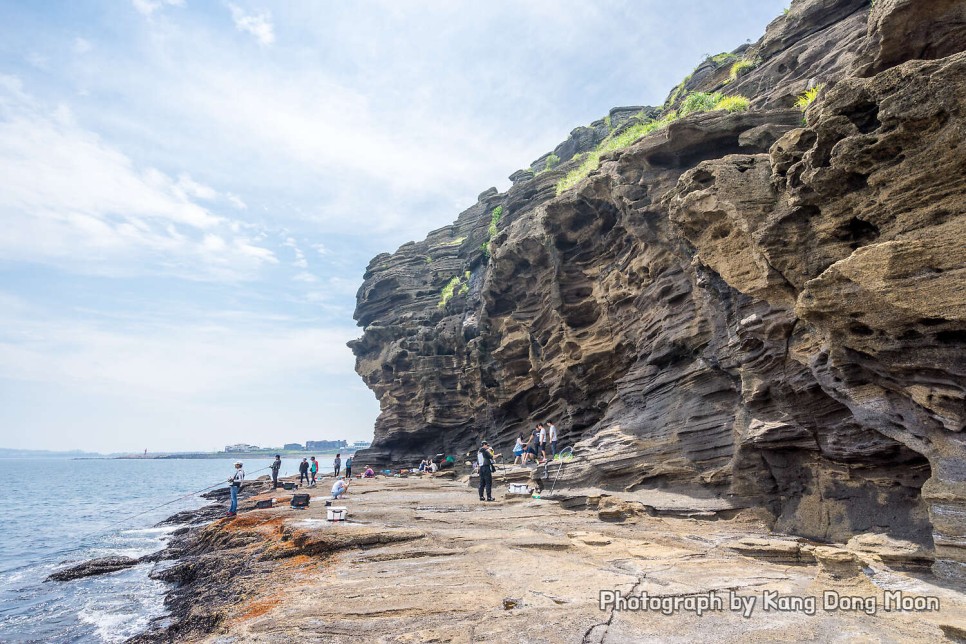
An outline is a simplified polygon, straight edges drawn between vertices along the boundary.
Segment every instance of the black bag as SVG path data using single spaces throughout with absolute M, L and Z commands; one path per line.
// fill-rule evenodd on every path
M 294 494 L 291 500 L 291 507 L 296 508 L 304 508 L 309 506 L 310 498 L 310 494 Z
M 292 482 L 284 482 L 282 487 L 286 490 L 292 490 L 296 488 L 296 484 Z

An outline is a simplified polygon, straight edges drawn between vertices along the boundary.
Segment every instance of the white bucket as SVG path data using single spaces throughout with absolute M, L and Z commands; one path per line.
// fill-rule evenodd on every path
M 511 494 L 521 494 L 525 495 L 530 493 L 527 484 L 514 483 L 509 485 L 508 492 Z
M 327 519 L 330 521 L 345 521 L 347 516 L 347 507 L 337 507 L 333 506 L 327 508 Z

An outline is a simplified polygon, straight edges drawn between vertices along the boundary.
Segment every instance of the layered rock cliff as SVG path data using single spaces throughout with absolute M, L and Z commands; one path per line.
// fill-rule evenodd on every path
M 555 150 L 513 176 L 506 194 L 490 188 L 450 225 L 371 261 L 359 292 L 356 318 L 365 332 L 352 344 L 358 371 L 382 404 L 372 448 L 362 460 L 406 462 L 432 452 L 463 453 L 484 436 L 504 449 L 536 422 L 552 418 L 579 456 L 566 470 L 567 481 L 628 490 L 664 487 L 722 496 L 769 509 L 777 530 L 835 542 L 866 531 L 911 540 L 934 550 L 936 573 L 963 579 L 966 568 L 966 199 L 966 52 L 966 1 L 861 0 L 802 0 L 771 24 L 761 41 L 707 60 L 657 108 L 614 109 L 607 118 L 575 131 Z M 667 123 L 623 149 L 603 154 L 599 169 L 558 195 L 558 183 L 608 137 L 663 117 Z M 748 111 L 715 110 L 680 116 L 689 96 L 714 92 L 750 99 Z M 810 88 L 818 98 L 803 113 L 794 103 Z

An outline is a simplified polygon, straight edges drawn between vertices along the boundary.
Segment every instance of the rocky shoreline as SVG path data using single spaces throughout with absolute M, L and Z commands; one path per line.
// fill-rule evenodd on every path
M 478 503 L 469 473 L 353 482 L 347 522 L 328 522 L 323 501 L 332 479 L 323 478 L 306 510 L 288 508 L 289 496 L 250 485 L 239 516 L 229 521 L 218 504 L 171 517 L 181 527 L 159 554 L 152 577 L 173 584 L 165 602 L 170 613 L 131 642 L 381 641 L 392 642 L 857 641 L 966 641 L 966 371 L 966 185 L 963 178 L 966 120 L 966 4 L 960 0 L 794 0 L 758 42 L 707 58 L 657 107 L 615 109 L 518 173 L 506 193 L 489 188 L 453 224 L 371 260 L 357 298 L 356 370 L 381 402 L 373 444 L 356 459 L 384 465 L 416 462 L 426 454 L 464 454 L 485 438 L 505 453 L 535 422 L 553 418 L 576 455 L 551 498 L 500 495 L 498 503 Z M 642 134 L 626 147 L 601 152 L 599 168 L 567 181 L 607 139 L 636 127 Z M 129 561 L 93 561 L 67 575 L 113 570 Z M 527 480 L 528 470 L 512 467 L 498 482 Z M 254 510 L 254 502 L 272 498 L 277 507 Z M 741 109 L 716 108 L 723 96 Z M 706 110 L 684 109 L 714 99 Z
M 326 521 L 327 478 L 309 490 L 311 504 L 303 511 L 288 507 L 292 492 L 266 490 L 261 480 L 247 490 L 237 518 L 209 518 L 225 506 L 213 504 L 178 518 L 193 523 L 176 531 L 165 549 L 152 557 L 157 563 L 151 577 L 172 584 L 164 602 L 169 613 L 129 642 L 351 642 L 362 638 L 385 642 L 457 641 L 588 642 L 657 640 L 698 642 L 798 640 L 836 641 L 845 633 L 867 632 L 870 641 L 962 641 L 966 636 L 966 598 L 960 589 L 936 578 L 927 570 L 932 559 L 916 544 L 870 534 L 842 544 L 824 544 L 772 533 L 768 513 L 721 500 L 654 491 L 627 493 L 572 487 L 541 499 L 507 494 L 505 484 L 529 476 L 522 467 L 498 475 L 498 503 L 482 504 L 476 499 L 475 479 L 451 471 L 435 477 L 384 477 L 354 481 L 343 505 L 349 508 L 348 522 Z M 827 593 L 866 601 L 859 609 L 766 609 L 770 597 L 824 598 Z M 616 610 L 600 607 L 600 590 L 681 602 L 678 610 Z M 684 605 L 699 598 L 733 597 L 756 602 L 748 618 L 726 606 L 699 616 Z M 885 610 L 889 597 L 937 598 L 939 610 Z M 276 499 L 272 509 L 253 509 L 256 500 Z

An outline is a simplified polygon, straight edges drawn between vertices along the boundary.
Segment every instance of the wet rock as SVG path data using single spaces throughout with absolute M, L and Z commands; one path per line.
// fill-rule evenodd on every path
M 157 526 L 182 525 L 189 525 L 202 523 L 214 520 L 223 517 L 226 511 L 226 506 L 211 504 L 195 510 L 188 510 L 179 512 L 172 515 L 155 525 Z
M 139 560 L 128 557 L 105 557 L 90 560 L 53 573 L 47 577 L 45 581 L 70 581 L 76 579 L 110 573 L 129 568 L 138 564 Z

